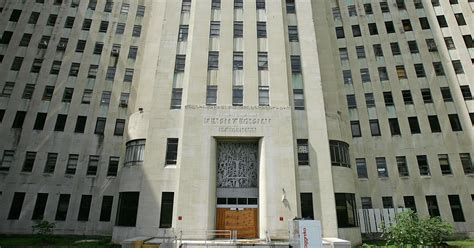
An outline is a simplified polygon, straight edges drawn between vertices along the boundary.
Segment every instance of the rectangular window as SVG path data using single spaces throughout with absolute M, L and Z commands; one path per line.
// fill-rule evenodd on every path
M 351 129 L 352 137 L 361 137 L 361 135 L 360 122 L 358 121 L 352 121 L 350 122 L 351 126 Z
M 5 82 L 4 88 L 3 88 L 1 96 L 4 97 L 10 97 L 13 91 L 13 90 L 15 83 L 13 82 Z
M 346 95 L 347 104 L 349 109 L 353 109 L 357 108 L 356 98 L 355 95 L 351 94 L 352 95 Z
M 111 81 L 113 81 L 114 80 L 116 71 L 116 67 L 109 66 L 107 70 L 105 79 Z
M 57 15 L 53 14 L 50 14 L 47 20 L 47 26 L 54 26 L 56 22 L 57 19 Z
M 428 210 L 428 212 L 431 218 L 432 217 L 440 216 L 439 208 L 438 205 L 436 197 L 436 195 L 428 195 L 425 197 L 426 199 Z
M 409 49 L 412 54 L 416 54 L 419 53 L 419 49 L 415 40 L 412 40 L 407 42 Z
M 146 10 L 145 6 L 141 5 L 138 5 L 136 13 L 136 17 L 143 17 L 145 14 L 145 8 Z
M 457 114 L 448 114 L 448 116 L 452 129 L 452 131 L 456 132 L 458 131 L 462 131 L 462 128 L 461 123 Z
M 356 6 L 354 5 L 350 5 L 349 4 L 348 9 L 349 16 L 357 16 Z
M 372 5 L 370 3 L 366 3 L 365 5 L 364 3 L 364 8 L 366 15 L 374 14 L 373 13 Z
M 387 21 L 385 22 L 386 32 L 389 33 L 395 33 L 395 29 L 394 25 L 392 21 Z
M 400 178 L 401 177 L 408 177 L 409 175 L 409 174 L 406 157 L 404 156 L 397 156 L 396 158 L 397 166 Z
M 352 25 L 352 29 L 353 37 L 359 37 L 361 36 L 361 32 L 360 27 L 359 25 Z
M 297 151 L 298 165 L 301 166 L 305 166 L 309 165 L 309 153 L 308 140 L 306 139 L 297 139 Z
M 423 30 L 430 29 L 430 26 L 427 18 L 425 17 L 420 17 L 419 19 L 421 27 Z
M 234 52 L 233 55 L 233 70 L 242 70 L 243 68 L 243 53 L 241 52 Z
M 88 18 L 84 19 L 82 27 L 82 30 L 87 31 L 89 31 L 91 27 L 92 23 L 92 19 L 86 19 Z
M 127 92 L 122 92 L 120 96 L 119 102 L 119 106 L 124 108 L 128 106 L 129 96 L 130 94 Z
M 84 89 L 84 90 L 81 102 L 83 104 L 90 104 L 92 97 L 93 90 L 91 89 Z
M 385 67 L 379 67 L 378 69 L 379 73 L 379 77 L 380 81 L 388 81 L 388 75 L 387 68 Z
M 373 208 L 372 204 L 371 197 L 361 197 L 361 205 L 362 209 L 369 209 Z
M 99 54 L 101 54 L 103 49 L 104 43 L 100 42 L 96 42 L 94 48 L 93 54 L 101 55 Z
M 184 72 L 185 67 L 185 63 L 186 57 L 185 55 L 176 55 L 175 66 L 175 72 Z
M 10 41 L 12 36 L 13 36 L 13 32 L 9 31 L 4 31 L 2 37 L 1 41 L 0 39 L 0 44 L 4 44 L 8 45 Z
M 178 138 L 168 138 L 167 141 L 166 158 L 165 165 L 176 165 L 177 161 L 178 145 Z
M 405 32 L 412 31 L 413 31 L 413 29 L 411 23 L 409 19 L 400 20 L 402 21 L 402 26 Z
M 101 221 L 105 222 L 110 221 L 111 214 L 112 210 L 113 202 L 113 196 L 103 196 L 102 200 L 102 204 L 101 208 L 100 217 L 99 221 Z
M 433 62 L 433 65 L 435 72 L 436 75 L 439 76 L 445 75 L 444 69 L 441 62 Z
M 300 198 L 301 214 L 301 218 L 308 220 L 312 220 L 314 219 L 314 215 L 313 200 L 312 193 L 300 193 Z
M 387 178 L 388 176 L 388 172 L 387 168 L 386 161 L 385 157 L 376 157 L 376 159 L 377 173 L 379 178 Z
M 219 65 L 219 52 L 214 51 L 210 51 L 208 55 L 208 70 L 217 70 Z
M 18 220 L 20 217 L 24 200 L 26 193 L 24 192 L 15 192 L 13 197 L 8 217 L 9 220 Z
M 269 87 L 267 86 L 259 86 L 259 106 L 269 106 Z
M 266 8 L 265 4 L 265 0 L 256 0 L 256 9 L 264 9 Z
M 39 18 L 40 14 L 40 12 L 32 12 L 29 18 L 28 23 L 29 24 L 36 24 Z
M 426 77 L 426 74 L 424 69 L 423 64 L 414 64 L 415 71 L 418 78 L 425 77 Z
M 43 59 L 34 59 L 30 72 L 35 73 L 39 73 L 41 69 L 43 61 Z
M 299 40 L 298 30 L 297 26 L 288 26 L 288 30 L 289 40 L 291 42 L 298 42 Z
M 243 86 L 233 86 L 232 93 L 232 105 L 235 106 L 243 106 Z
M 112 92 L 110 91 L 103 91 L 102 94 L 100 104 L 103 105 L 107 105 L 107 107 L 110 103 L 111 97 Z
M 356 203 L 355 198 L 355 194 L 347 193 L 335 193 L 335 197 L 336 209 L 338 228 L 350 227 L 354 227 L 358 226 L 358 219 Z
M 432 52 L 439 50 L 437 48 L 437 46 L 435 42 L 434 39 L 427 39 L 425 40 L 428 47 L 428 49 L 431 53 Z
M 258 70 L 268 70 L 268 57 L 267 52 L 259 52 L 258 55 Z
M 424 103 L 432 103 L 433 101 L 430 90 L 429 88 L 423 88 L 422 90 L 421 88 L 421 92 L 422 98 Z
M 368 176 L 366 162 L 365 158 L 357 158 L 355 159 L 356 165 L 358 178 L 368 178 Z
M 463 212 L 461 203 L 460 199 L 458 195 L 448 195 L 449 202 L 451 210 L 453 217 L 454 222 L 465 222 L 465 218 Z
M 74 88 L 65 88 L 63 95 L 62 102 L 71 102 L 73 96 Z
M 125 28 L 125 23 L 117 23 L 116 29 L 115 32 L 117 34 L 124 34 Z
M 45 88 L 42 98 L 43 101 L 51 101 L 54 91 L 54 86 L 45 86 Z
M 47 159 L 45 164 L 44 171 L 42 172 L 47 173 L 54 173 L 55 168 L 58 156 L 58 153 L 48 153 L 47 155 Z
M 403 79 L 407 79 L 407 76 L 406 71 L 404 65 L 397 65 L 396 68 L 397 75 L 399 80 Z
M 73 175 L 76 173 L 77 165 L 78 165 L 79 155 L 77 154 L 69 154 L 68 160 L 66 166 L 65 174 L 69 175 Z
M 86 125 L 87 117 L 88 116 L 78 116 L 77 118 L 74 132 L 77 133 L 84 133 Z
M 389 118 L 388 120 L 391 133 L 392 136 L 397 135 L 401 135 L 401 133 L 398 120 L 397 118 Z
M 365 99 L 367 108 L 371 107 L 375 107 L 375 101 L 373 93 L 365 93 Z
M 14 156 L 14 151 L 12 150 L 4 150 L 2 159 L 0 161 L 0 171 L 9 171 L 11 166 L 13 162 Z
M 344 61 L 350 60 L 349 59 L 349 57 L 347 48 L 339 48 L 339 55 L 341 62 Z
M 368 68 L 362 68 L 364 69 L 360 69 L 361 79 L 361 80 L 363 83 L 367 83 L 371 81 L 369 70 Z
M 86 44 L 86 40 L 78 40 L 76 47 L 75 52 L 82 53 L 84 52 Z
M 113 177 L 117 176 L 117 174 L 119 163 L 119 157 L 110 157 L 107 171 L 107 177 Z
M 344 84 L 352 84 L 352 75 L 350 70 L 343 70 L 343 76 Z
M 71 29 L 73 27 L 75 19 L 75 17 L 68 16 L 67 18 L 66 16 L 66 19 L 64 27 L 65 28 Z
M 378 33 L 378 29 L 376 23 L 369 23 L 368 26 L 370 35 L 377 35 Z
M 456 49 L 454 42 L 452 38 L 453 37 L 444 37 L 445 43 L 448 50 L 452 50 Z
M 53 61 L 52 66 L 50 72 L 50 74 L 54 75 L 58 75 L 60 71 L 61 67 L 61 61 Z
M 359 59 L 367 57 L 366 56 L 364 46 L 356 46 L 356 52 L 357 56 Z
M 408 117 L 408 120 L 410 128 L 412 134 L 416 134 L 421 133 L 421 132 L 417 117 L 415 116 L 413 117 Z
M 451 168 L 450 166 L 449 159 L 447 154 L 438 154 L 438 158 L 442 175 L 448 175 L 452 174 Z
M 12 128 L 16 128 L 21 129 L 23 126 L 27 111 L 17 111 L 12 125 Z
M 142 26 L 140 25 L 134 25 L 133 28 L 132 33 L 132 37 L 140 37 L 141 33 Z
M 182 88 L 173 88 L 172 91 L 171 102 L 170 109 L 181 109 L 182 101 Z
M 213 85 L 209 85 L 207 86 L 206 99 L 206 105 L 210 105 L 213 106 L 217 104 L 217 86 Z
M 257 22 L 257 38 L 266 38 L 267 36 L 267 29 L 266 22 Z
M 405 208 L 411 209 L 412 211 L 416 213 L 417 211 L 415 202 L 415 198 L 412 196 L 405 196 L 403 197 L 404 201 Z
M 130 46 L 128 56 L 129 59 L 136 59 L 138 51 L 138 47 L 134 46 Z
M 345 38 L 344 30 L 343 27 L 336 27 L 335 30 L 336 34 L 336 38 L 338 39 L 342 39 Z
M 188 37 L 189 27 L 188 25 L 180 25 L 179 30 L 178 37 L 178 41 L 180 42 L 187 41 Z
M 96 134 L 103 135 L 104 133 L 105 128 L 106 124 L 106 118 L 100 117 L 97 118 L 95 129 L 94 132 Z
M 473 99 L 472 94 L 470 90 L 470 89 L 469 85 L 461 85 L 460 88 L 462 94 L 465 101 L 470 100 L 472 100 Z
M 38 193 L 37 196 L 33 212 L 32 216 L 32 220 L 41 220 L 44 218 L 44 214 L 48 197 L 48 193 Z
M 98 170 L 99 162 L 100 157 L 96 155 L 90 155 L 87 169 L 86 175 L 91 175 L 95 176 L 96 175 Z
M 431 115 L 433 116 L 428 116 L 428 118 L 430 126 L 432 133 L 442 132 L 441 131 L 441 129 L 438 118 L 436 115 Z
M 19 44 L 19 46 L 26 47 L 28 46 L 32 36 L 32 34 L 25 33 L 25 35 L 24 33 Z
M 91 206 L 92 199 L 92 195 L 82 195 L 81 198 L 77 220 L 80 221 L 88 221 L 89 219 L 90 210 Z
M 35 88 L 35 85 L 33 84 L 26 84 L 23 92 L 22 97 L 24 99 L 31 99 Z
M 159 228 L 171 228 L 173 217 L 172 219 L 173 210 L 174 192 L 162 192 L 161 206 L 160 217 L 160 221 Z
M 69 75 L 70 76 L 77 77 L 77 76 L 79 72 L 80 67 L 80 63 L 72 63 L 70 68 Z
M 402 95 L 405 105 L 412 104 L 413 104 L 413 101 L 412 96 L 410 90 L 402 90 Z
M 466 24 L 466 22 L 464 18 L 462 13 L 455 13 L 454 15 L 458 25 L 461 26 L 467 25 Z
M 382 204 L 383 208 L 392 208 L 394 207 L 393 202 L 393 198 L 390 196 L 385 196 L 387 197 L 382 197 Z
M 25 155 L 25 158 L 22 169 L 22 172 L 32 172 L 34 166 L 36 155 L 38 153 L 34 152 L 27 151 Z
M 220 22 L 216 21 L 211 21 L 210 28 L 210 37 L 219 37 L 220 35 Z
M 114 131 L 114 135 L 119 136 L 123 136 L 125 125 L 125 119 L 117 119 L 116 122 Z
M 459 154 L 460 158 L 464 173 L 467 174 L 473 174 L 474 172 L 474 166 L 471 157 L 469 153 L 461 153 Z
M 116 225 L 119 226 L 127 226 L 132 227 L 136 225 L 137 211 L 138 213 L 139 196 L 140 192 L 119 192 L 119 198 L 117 210 L 117 214 Z
M 394 104 L 393 95 L 392 97 L 392 92 L 388 91 L 389 92 L 383 92 L 384 100 L 386 106 L 393 106 Z
M 453 100 L 449 87 L 441 87 L 440 89 L 443 99 L 445 102 L 449 102 L 453 101 Z
M 472 36 L 473 35 L 463 35 L 463 38 L 466 48 L 473 48 L 474 46 L 474 42 Z
M 372 119 L 374 120 L 369 120 L 369 123 L 372 136 L 380 136 L 381 134 L 378 120 L 376 119 Z
M 305 108 L 304 92 L 303 89 L 293 89 L 293 93 L 294 107 L 295 110 L 304 110 Z
M 131 4 L 126 3 L 122 3 L 120 11 L 120 14 L 124 14 L 127 15 L 129 11 L 130 5 Z
M 293 0 L 286 0 L 286 8 L 287 14 L 294 13 L 296 13 L 295 5 L 295 1 Z
M 421 177 L 422 176 L 429 176 L 430 174 L 430 170 L 427 157 L 426 155 L 418 155 L 416 156 L 419 169 Z
M 21 68 L 24 58 L 22 57 L 15 57 L 12 63 L 10 70 L 15 71 L 19 71 Z
M 464 74 L 464 71 L 461 63 L 460 60 L 455 60 L 453 61 L 452 62 L 452 63 L 454 70 L 456 74 Z
M 88 72 L 88 76 L 86 77 L 91 78 L 96 78 L 98 70 L 98 67 L 100 66 L 96 65 L 90 65 Z
M 65 221 L 67 216 L 68 209 L 70 200 L 70 195 L 68 194 L 60 194 L 57 208 L 55 218 L 55 220 L 60 221 Z

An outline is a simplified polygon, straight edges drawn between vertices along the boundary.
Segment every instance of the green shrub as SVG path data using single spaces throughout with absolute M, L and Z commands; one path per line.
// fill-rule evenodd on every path
M 38 240 L 39 242 L 44 243 L 52 243 L 53 241 L 51 238 L 52 233 L 55 226 L 55 223 L 44 220 L 40 220 L 35 222 L 35 225 L 32 226 L 33 230 L 33 232 L 37 234 Z
M 454 229 L 450 224 L 442 220 L 438 217 L 426 218 L 421 218 L 411 210 L 400 213 L 395 216 L 395 221 L 392 226 L 387 227 L 383 226 L 383 237 L 387 239 L 387 245 L 393 244 L 397 246 L 416 245 L 433 245 L 438 244 L 442 241 L 448 239 L 452 234 Z

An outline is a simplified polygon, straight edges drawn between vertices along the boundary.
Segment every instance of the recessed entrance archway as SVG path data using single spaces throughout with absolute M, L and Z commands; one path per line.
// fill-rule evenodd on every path
M 237 231 L 237 238 L 258 238 L 258 185 L 259 157 L 258 140 L 246 141 L 233 141 L 219 141 L 217 144 L 217 170 L 216 195 L 217 199 L 216 214 L 216 229 L 221 230 L 233 230 Z

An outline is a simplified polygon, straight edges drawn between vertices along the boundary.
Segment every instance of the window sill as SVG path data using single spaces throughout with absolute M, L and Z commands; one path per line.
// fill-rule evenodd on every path
M 431 175 L 421 175 L 420 177 L 423 179 L 431 179 Z
M 177 165 L 175 164 L 170 164 L 172 165 L 168 164 L 165 164 L 164 168 L 169 168 L 173 169 L 177 168 Z
M 389 180 L 389 177 L 379 177 L 380 180 Z
M 369 181 L 369 179 L 367 178 L 357 178 L 361 181 Z
M 398 178 L 403 179 L 405 180 L 410 178 L 409 177 L 409 176 L 401 176 Z
M 474 173 L 473 173 L 464 174 L 467 176 L 470 177 L 474 177 Z

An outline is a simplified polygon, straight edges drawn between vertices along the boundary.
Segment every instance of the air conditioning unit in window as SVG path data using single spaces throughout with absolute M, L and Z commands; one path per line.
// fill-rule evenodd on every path
M 119 106 L 122 107 L 127 107 L 128 106 L 128 102 L 125 100 L 121 100 Z
M 120 50 L 119 48 L 112 48 L 111 55 L 114 56 L 119 56 Z
M 66 49 L 67 43 L 65 42 L 59 42 L 57 47 L 57 51 L 58 50 L 64 51 Z
M 48 44 L 48 41 L 44 40 L 41 40 L 38 45 L 38 48 L 43 49 L 47 48 Z

